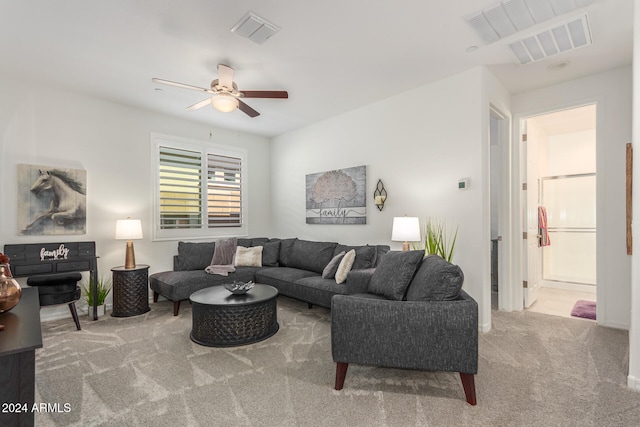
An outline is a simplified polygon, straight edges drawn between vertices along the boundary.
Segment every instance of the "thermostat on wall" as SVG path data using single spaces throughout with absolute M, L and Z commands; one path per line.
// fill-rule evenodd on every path
M 460 178 L 458 184 L 458 189 L 461 190 L 465 190 L 469 189 L 470 185 L 470 178 Z

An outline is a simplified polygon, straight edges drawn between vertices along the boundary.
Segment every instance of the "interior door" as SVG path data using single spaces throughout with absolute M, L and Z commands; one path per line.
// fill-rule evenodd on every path
M 534 120 L 528 119 L 524 125 L 526 142 L 523 151 L 526 157 L 524 162 L 526 181 L 526 204 L 523 217 L 524 224 L 523 228 L 526 232 L 526 238 L 523 238 L 526 270 L 524 275 L 523 286 L 524 308 L 530 307 L 536 301 L 542 282 L 542 249 L 538 244 L 538 208 L 540 201 L 540 189 L 538 141 L 541 134 Z

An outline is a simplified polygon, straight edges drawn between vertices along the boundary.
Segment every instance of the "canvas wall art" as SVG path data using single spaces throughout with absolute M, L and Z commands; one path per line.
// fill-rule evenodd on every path
M 62 168 L 46 166 L 19 164 L 18 169 L 18 231 L 24 235 L 51 235 L 86 234 L 86 170 Z
M 358 166 L 344 169 L 323 172 L 306 175 L 306 224 L 366 224 L 366 166 Z

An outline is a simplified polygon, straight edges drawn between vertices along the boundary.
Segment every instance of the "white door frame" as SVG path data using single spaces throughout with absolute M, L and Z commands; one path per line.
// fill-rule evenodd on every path
M 579 107 L 592 104 L 596 104 L 596 174 L 598 173 L 600 152 L 605 147 L 601 144 L 602 120 L 601 108 L 603 100 L 600 96 L 546 107 L 514 115 L 513 120 L 512 148 L 510 157 L 511 171 L 510 179 L 512 183 L 519 183 L 512 186 L 512 203 L 509 209 L 513 236 L 517 236 L 521 239 L 525 231 L 521 213 L 523 205 L 523 193 L 519 184 L 522 180 L 522 162 L 526 155 L 520 142 L 522 133 L 521 122 L 528 118 L 536 116 Z M 522 258 L 527 254 L 523 253 L 521 241 L 512 246 L 511 258 L 512 273 L 515 280 L 511 281 L 511 311 L 522 311 L 524 307 L 524 299 L 522 283 L 523 279 L 523 262 L 527 262 Z M 597 274 L 596 295 L 597 301 L 603 304 L 597 304 L 597 312 L 598 324 L 602 324 L 600 320 L 605 317 L 603 311 L 605 296 L 601 286 L 597 286 L 598 283 L 602 283 L 601 278 L 606 276 L 606 268 L 600 248 L 600 242 L 596 242 Z M 596 236 L 600 235 L 601 220 L 604 216 L 602 203 L 596 202 L 597 227 Z M 600 196 L 602 182 L 597 180 L 597 200 L 601 200 Z
M 490 103 L 490 115 L 498 120 L 499 128 L 498 136 L 499 140 L 501 169 L 500 184 L 500 190 L 501 194 L 498 233 L 502 240 L 498 242 L 499 283 L 498 288 L 498 310 L 513 311 L 512 283 L 514 278 L 513 271 L 514 264 L 513 249 L 515 241 L 513 231 L 513 219 L 511 213 L 513 206 L 512 157 L 512 146 L 511 142 L 512 124 L 511 116 L 507 115 L 500 109 Z

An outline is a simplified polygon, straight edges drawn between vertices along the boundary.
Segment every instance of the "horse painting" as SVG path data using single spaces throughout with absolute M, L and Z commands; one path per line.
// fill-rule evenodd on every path
M 86 192 L 82 182 L 75 178 L 68 172 L 58 169 L 37 169 L 37 175 L 29 189 L 29 195 L 30 205 L 28 210 L 31 218 L 30 222 L 22 228 L 21 234 L 81 234 L 85 233 L 86 213 Z M 34 195 L 37 202 L 32 201 Z M 32 212 L 38 208 L 40 212 Z

